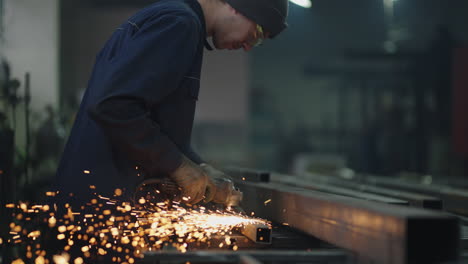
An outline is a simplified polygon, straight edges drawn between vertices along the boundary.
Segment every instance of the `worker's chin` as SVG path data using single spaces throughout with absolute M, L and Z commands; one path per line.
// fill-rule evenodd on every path
M 230 49 L 230 45 L 227 44 L 229 43 L 225 43 L 213 42 L 215 48 L 219 50 L 221 50 Z
M 214 46 L 217 50 L 221 50 L 226 49 L 226 48 L 220 45 L 216 44 L 214 44 Z
M 218 50 L 224 49 L 223 48 L 223 47 L 220 42 L 216 37 L 213 37 L 212 39 L 212 43 L 214 47 Z
M 223 50 L 227 49 L 228 50 L 232 50 L 234 49 L 234 45 L 231 42 L 227 41 L 223 41 L 216 38 L 213 38 L 213 44 L 215 48 L 219 50 Z
M 239 44 L 231 43 L 226 43 L 225 45 L 221 45 L 222 49 L 233 50 L 238 50 L 243 47 Z

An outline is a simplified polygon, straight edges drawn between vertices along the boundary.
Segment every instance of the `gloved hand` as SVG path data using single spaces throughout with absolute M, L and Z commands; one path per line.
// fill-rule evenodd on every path
M 203 163 L 200 166 L 203 170 L 209 177 L 209 182 L 208 184 L 204 202 L 209 202 L 211 201 L 217 203 L 222 204 L 228 207 L 235 206 L 239 205 L 239 204 L 242 199 L 242 192 L 235 188 L 232 178 L 223 172 L 214 168 L 211 165 Z
M 195 204 L 199 202 L 204 198 L 207 187 L 209 180 L 208 176 L 201 167 L 193 162 L 189 159 L 183 155 L 183 159 L 181 165 L 172 173 L 168 176 L 180 187 L 183 201 L 189 204 Z

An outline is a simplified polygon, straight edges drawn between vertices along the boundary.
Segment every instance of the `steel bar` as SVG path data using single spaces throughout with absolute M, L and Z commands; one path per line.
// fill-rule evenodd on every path
M 193 242 L 189 242 L 187 247 L 189 251 L 194 249 L 201 250 L 206 250 L 219 249 L 219 245 L 222 244 L 224 245 L 223 248 L 228 249 L 233 249 L 235 245 L 239 250 L 249 249 L 253 250 L 254 249 L 263 249 L 270 248 L 271 244 L 261 243 L 256 243 L 244 235 L 239 233 L 237 234 L 229 235 L 230 246 L 226 244 L 226 236 L 222 235 L 216 236 L 211 236 L 208 242 L 206 243 Z
M 456 215 L 460 220 L 461 221 L 463 225 L 468 226 L 468 217 L 460 216 L 461 215 Z
M 264 224 L 250 224 L 243 226 L 241 229 L 242 234 L 244 235 L 256 243 L 267 244 L 271 244 L 272 241 L 271 236 L 272 231 L 271 227 L 268 226 Z
M 262 263 L 250 256 L 246 255 L 242 256 L 241 256 L 239 261 L 240 263 L 241 264 L 262 264 Z
M 357 181 L 371 185 L 390 188 L 407 191 L 420 193 L 437 197 L 441 199 L 443 203 L 443 209 L 447 211 L 457 213 L 457 214 L 468 215 L 468 191 L 463 189 L 459 189 L 446 186 L 434 185 L 427 185 L 411 183 L 374 176 L 362 175 L 358 175 L 356 178 Z
M 461 248 L 464 250 L 468 250 L 468 226 L 462 226 L 461 231 L 462 229 L 461 236 Z
M 457 218 L 440 212 L 373 202 L 318 192 L 276 183 L 254 183 L 242 181 L 238 183 L 240 189 L 244 192 L 244 209 L 254 212 L 258 216 L 280 223 L 287 223 L 291 226 L 335 245 L 353 251 L 359 258 L 363 258 L 379 263 L 426 263 L 457 260 L 459 254 L 460 226 Z M 267 199 L 270 203 L 263 203 Z
M 246 255 L 263 262 L 268 261 L 291 263 L 301 262 L 312 263 L 347 263 L 349 259 L 349 256 L 347 252 L 343 250 L 325 250 L 305 251 L 283 250 L 276 250 L 272 251 L 264 250 L 248 250 L 238 251 L 216 250 L 199 250 L 197 251 L 190 251 L 183 253 L 171 251 L 147 252 L 141 262 L 142 263 L 158 263 L 161 261 L 178 261 L 183 263 L 187 262 L 196 263 L 198 262 L 203 263 L 239 263 L 241 257 Z
M 464 252 L 461 254 L 461 255 L 459 263 L 467 263 L 468 261 L 468 251 Z
M 294 176 L 272 173 L 271 178 L 272 182 L 290 185 L 303 188 L 310 190 L 318 191 L 333 194 L 340 195 L 357 198 L 365 200 L 373 201 L 390 204 L 401 205 L 408 205 L 407 201 L 375 194 L 364 193 L 343 188 L 317 183 L 318 182 L 313 183 L 307 182 Z
M 248 181 L 251 182 L 269 182 L 270 180 L 270 172 L 259 170 L 230 166 L 223 169 L 230 176 L 236 180 Z
M 304 233 L 285 225 L 281 225 L 279 226 L 274 226 L 273 228 L 274 232 L 272 234 L 272 243 L 268 248 L 273 249 L 310 250 L 317 249 L 317 248 L 324 249 L 337 249 L 337 247 L 324 241 L 317 238 Z
M 308 180 L 325 184 L 329 184 L 344 188 L 352 189 L 353 190 L 367 193 L 371 193 L 385 196 L 403 200 L 408 201 L 409 205 L 417 207 L 440 210 L 442 209 L 442 199 L 432 196 L 421 194 L 414 192 L 410 192 L 380 187 L 372 186 L 365 184 L 361 184 L 350 181 L 333 176 L 326 176 L 309 173 L 307 173 L 304 178 L 302 176 L 301 179 Z
M 271 235 L 271 244 L 263 243 L 257 243 L 248 238 L 244 235 L 240 233 L 240 230 L 234 230 L 233 234 L 229 234 L 230 245 L 226 245 L 226 235 L 212 235 L 207 243 L 192 242 L 188 243 L 188 251 L 195 249 L 199 250 L 202 249 L 206 250 L 213 249 L 219 249 L 219 245 L 223 242 L 225 249 L 233 249 L 235 245 L 239 250 L 268 249 L 280 249 L 303 250 L 310 250 L 319 248 L 324 249 L 336 249 L 336 247 L 318 239 L 293 229 L 288 226 L 281 225 L 277 226 L 274 226 L 272 231 L 274 230 Z

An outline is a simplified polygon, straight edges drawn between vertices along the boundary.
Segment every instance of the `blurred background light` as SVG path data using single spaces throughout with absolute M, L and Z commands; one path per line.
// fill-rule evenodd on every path
M 290 2 L 291 2 L 302 7 L 306 8 L 310 8 L 312 6 L 312 2 L 309 0 L 290 0 Z

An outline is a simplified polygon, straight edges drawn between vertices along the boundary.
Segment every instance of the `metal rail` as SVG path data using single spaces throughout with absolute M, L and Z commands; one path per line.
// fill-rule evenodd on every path
M 461 231 L 461 248 L 464 250 L 468 250 L 468 226 L 462 226 Z
M 282 225 L 273 225 L 274 233 L 271 229 L 271 243 L 257 243 L 251 239 L 242 234 L 240 229 L 234 229 L 232 234 L 229 235 L 230 246 L 226 242 L 226 235 L 216 234 L 218 235 L 212 235 L 207 243 L 189 242 L 187 248 L 188 251 L 197 250 L 214 250 L 212 249 L 220 250 L 219 246 L 222 242 L 225 246 L 222 248 L 226 249 L 251 250 L 257 249 L 280 250 L 303 250 L 330 249 L 338 249 L 337 247 L 316 238 L 303 233 L 304 232 L 299 232 L 288 226 Z
M 425 185 L 405 182 L 392 179 L 386 179 L 381 177 L 364 175 L 359 175 L 356 177 L 356 181 L 367 184 L 372 185 L 406 191 L 415 192 L 428 195 L 434 196 L 440 198 L 443 202 L 443 209 L 447 211 L 457 213 L 457 214 L 468 215 L 468 190 L 459 189 L 446 186 L 434 185 Z
M 308 173 L 305 176 L 307 180 L 324 184 L 329 184 L 362 192 L 369 193 L 377 194 L 402 200 L 408 201 L 409 205 L 411 206 L 438 210 L 442 209 L 442 199 L 432 196 L 416 193 L 418 192 L 411 192 L 380 187 L 373 186 L 366 184 L 361 184 L 333 176 L 327 176 Z
M 280 223 L 287 223 L 291 226 L 340 247 L 353 251 L 360 259 L 372 261 L 379 263 L 435 263 L 445 261 L 454 261 L 459 257 L 460 227 L 457 217 L 433 211 L 361 200 L 318 192 L 276 183 L 254 183 L 243 181 L 237 181 L 238 186 L 244 193 L 244 209 L 254 212 L 258 216 Z
M 237 251 L 215 250 L 198 251 L 191 251 L 184 253 L 169 251 L 150 252 L 146 253 L 144 259 L 140 262 L 145 264 L 152 263 L 159 263 L 162 261 L 168 261 L 180 263 L 190 262 L 197 263 L 239 263 L 244 256 L 249 256 L 249 260 L 253 259 L 264 262 L 265 261 L 273 261 L 277 263 L 281 262 L 290 264 L 293 263 L 318 263 L 341 264 L 350 262 L 348 253 L 342 250 L 325 250 L 305 251 L 283 250 L 276 250 L 272 251 L 264 250 L 251 250 Z
M 242 256 L 241 256 L 239 260 L 240 262 L 240 264 L 263 264 L 254 258 L 250 256 L 246 255 Z
M 316 182 L 312 183 L 302 179 L 298 180 L 298 178 L 293 176 L 273 173 L 272 172 L 271 177 L 272 182 L 280 183 L 303 188 L 332 194 L 340 195 L 357 198 L 365 200 L 398 205 L 410 205 L 407 201 L 381 195 L 365 193 L 361 192 L 333 186 L 322 184 Z

